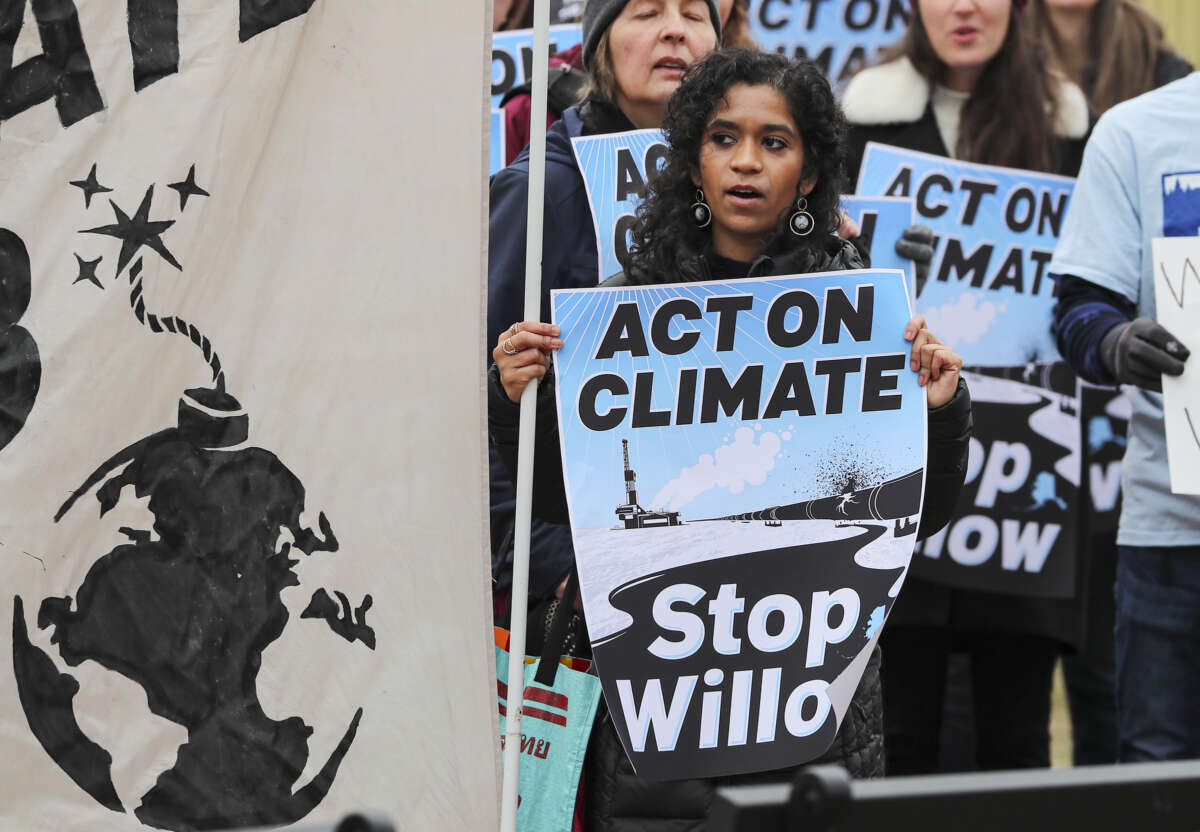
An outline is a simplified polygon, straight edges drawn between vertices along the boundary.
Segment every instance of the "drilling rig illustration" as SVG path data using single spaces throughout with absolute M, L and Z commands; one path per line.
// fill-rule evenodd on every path
M 625 502 L 616 507 L 615 512 L 626 529 L 634 529 L 667 526 L 677 526 L 682 524 L 678 512 L 661 512 L 644 510 L 638 503 L 636 485 L 636 474 L 631 467 L 627 439 L 622 439 L 624 473 Z

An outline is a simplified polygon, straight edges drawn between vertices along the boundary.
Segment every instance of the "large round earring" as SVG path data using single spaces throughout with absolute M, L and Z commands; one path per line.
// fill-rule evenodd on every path
M 815 221 L 812 215 L 805 210 L 807 206 L 807 200 L 804 196 L 800 196 L 795 205 L 795 212 L 789 217 L 789 226 L 793 234 L 800 236 L 806 236 L 811 233 L 815 225 Z
M 696 201 L 690 207 L 692 217 L 698 228 L 702 228 L 706 227 L 711 223 L 712 215 L 710 206 L 706 203 L 702 189 L 697 189 L 696 194 Z

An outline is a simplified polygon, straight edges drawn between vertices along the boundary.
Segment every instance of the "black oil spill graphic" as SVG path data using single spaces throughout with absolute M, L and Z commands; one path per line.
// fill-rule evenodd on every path
M 128 495 L 149 499 L 153 529 L 121 529 L 130 541 L 98 557 L 72 597 L 48 597 L 40 603 L 37 620 L 69 667 L 91 660 L 140 684 L 153 713 L 185 727 L 189 734 L 174 763 L 142 798 L 134 813 L 144 824 L 174 830 L 286 824 L 300 820 L 325 797 L 355 737 L 363 711 L 359 708 L 319 773 L 299 790 L 293 788 L 307 762 L 310 727 L 299 716 L 276 720 L 264 713 L 256 686 L 264 649 L 280 637 L 290 617 L 280 593 L 298 584 L 297 556 L 338 551 L 338 542 L 324 513 L 315 531 L 301 523 L 306 491 L 297 477 L 269 450 L 247 446 L 248 416 L 229 393 L 203 387 L 187 391 L 180 401 L 177 425 L 150 435 L 115 454 L 86 479 L 57 512 L 58 521 L 94 488 L 102 517 Z M 22 598 L 14 599 L 14 667 L 23 709 L 39 742 L 70 778 L 105 807 L 122 811 L 110 775 L 111 756 L 81 733 L 71 708 L 77 680 L 56 670 L 49 657 L 28 639 Z M 349 632 L 335 614 L 328 623 L 339 635 L 374 646 L 374 633 L 365 618 L 369 600 L 356 609 Z M 312 604 L 329 596 L 319 589 Z
M 832 743 L 838 727 L 833 709 L 817 731 L 797 738 L 786 729 L 782 711 L 788 695 L 798 686 L 815 678 L 831 683 L 866 646 L 881 622 L 890 590 L 903 568 L 871 569 L 856 564 L 855 554 L 890 530 L 890 525 L 865 522 L 852 525 L 856 532 L 845 538 L 732 556 L 680 566 L 623 584 L 609 595 L 611 605 L 634 618 L 630 627 L 593 644 L 594 655 L 602 674 L 605 695 L 619 733 L 639 776 L 654 780 L 768 770 L 798 765 L 821 756 Z M 689 674 L 699 678 L 673 752 L 659 752 L 653 728 L 648 733 L 644 752 L 633 751 L 616 685 L 617 679 L 628 679 L 639 705 L 648 679 L 660 679 L 668 707 L 678 678 Z M 699 650 L 686 658 L 665 661 L 646 649 L 659 636 L 678 641 L 678 633 L 658 628 L 651 613 L 656 598 L 663 589 L 680 583 L 699 586 L 706 594 L 693 608 L 677 604 L 674 609 L 695 611 L 706 623 L 705 641 Z M 844 640 L 826 647 L 823 664 L 806 669 L 811 600 L 814 591 L 834 592 L 849 586 L 859 595 L 858 620 Z M 780 593 L 795 596 L 804 612 L 801 630 L 791 646 L 777 652 L 763 653 L 751 645 L 747 633 L 748 614 L 757 600 Z M 745 599 L 744 611 L 735 617 L 732 635 L 741 639 L 741 653 L 723 656 L 712 647 L 712 619 L 707 606 L 723 584 L 736 584 L 738 596 Z M 745 745 L 727 745 L 726 740 L 730 717 L 731 681 L 735 672 L 756 669 L 750 692 L 749 731 Z M 714 667 L 724 674 L 718 747 L 700 749 L 701 700 L 705 691 L 704 674 Z M 774 741 L 756 742 L 763 667 L 782 668 Z M 907 483 L 920 499 L 920 479 Z M 831 613 L 830 626 L 839 627 L 838 613 Z

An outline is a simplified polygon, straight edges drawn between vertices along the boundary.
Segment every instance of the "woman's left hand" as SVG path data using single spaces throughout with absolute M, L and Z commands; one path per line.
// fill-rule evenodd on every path
M 906 325 L 904 337 L 913 344 L 910 359 L 910 368 L 918 373 L 918 385 L 926 387 L 928 407 L 933 408 L 946 403 L 954 396 L 963 362 L 961 357 L 952 349 L 941 342 L 928 328 L 923 315 L 915 315 Z

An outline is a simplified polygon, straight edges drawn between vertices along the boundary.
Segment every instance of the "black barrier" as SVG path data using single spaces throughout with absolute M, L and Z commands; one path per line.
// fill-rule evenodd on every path
M 332 823 L 294 827 L 289 827 L 290 832 L 396 832 L 395 826 L 385 816 L 375 813 L 357 813 L 346 816 L 339 821 Z M 226 832 L 265 832 L 282 829 L 284 827 L 257 827 L 232 830 Z
M 1200 760 L 1075 768 L 905 777 L 876 780 L 852 780 L 841 766 L 813 766 L 799 772 L 793 784 L 730 787 L 719 789 L 709 814 L 708 832 L 853 832 L 886 829 L 896 832 L 939 832 L 943 830 L 970 830 L 974 832 L 1060 832 L 1067 829 L 1086 829 L 1090 832 L 1146 830 L 1157 832 L 1196 832 L 1200 827 Z

